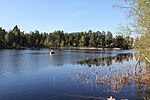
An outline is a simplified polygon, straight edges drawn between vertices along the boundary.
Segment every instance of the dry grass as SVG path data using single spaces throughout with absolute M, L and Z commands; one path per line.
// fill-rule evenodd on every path
M 148 69 L 144 74 L 140 75 L 139 79 L 140 77 L 140 81 L 141 83 L 150 84 L 150 69 Z

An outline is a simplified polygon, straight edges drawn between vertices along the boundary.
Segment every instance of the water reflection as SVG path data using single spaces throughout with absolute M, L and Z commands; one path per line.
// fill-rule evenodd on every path
M 127 53 L 129 54 L 119 54 L 115 56 L 102 58 L 87 58 L 86 60 L 82 60 L 76 63 L 79 64 L 84 65 L 88 65 L 88 67 L 90 67 L 94 65 L 97 66 L 108 66 L 112 65 L 113 60 L 114 61 L 120 63 L 122 63 L 124 61 L 128 61 L 133 59 L 133 54 L 131 53 Z
M 149 67 L 150 69 L 150 51 L 142 51 L 144 52 L 139 52 L 135 53 L 135 57 L 137 61 L 138 60 L 141 62 L 145 62 L 145 63 L 148 69 Z
M 134 60 L 134 54 L 130 53 L 126 54 L 119 54 L 115 56 L 111 57 L 97 58 L 87 58 L 86 60 L 82 60 L 76 63 L 85 66 L 87 66 L 93 68 L 89 71 L 78 70 L 76 73 L 77 74 L 73 76 L 72 80 L 75 80 L 78 86 L 84 86 L 90 89 L 91 90 L 95 90 L 100 92 L 103 90 L 105 94 L 117 93 L 117 94 L 121 93 L 125 93 L 131 89 L 128 88 L 133 88 L 136 94 L 135 93 L 137 99 L 142 99 L 149 100 L 150 96 L 150 85 L 145 83 L 143 83 L 145 78 L 144 79 L 144 75 L 147 75 L 147 68 L 146 70 L 144 66 L 145 66 L 142 62 L 137 64 L 135 63 L 137 62 L 132 62 L 131 65 L 128 64 L 129 62 Z M 97 66 L 101 66 L 100 69 L 94 67 Z M 127 97 L 123 99 L 128 99 L 128 97 Z M 114 67 L 109 67 L 112 65 Z M 118 63 L 117 65 L 115 64 Z M 129 95 L 128 92 L 127 94 Z M 150 71 L 149 72 L 150 74 Z M 147 77 L 146 78 L 147 80 Z
M 137 86 L 136 92 L 137 96 L 136 99 L 141 98 L 139 97 L 144 97 L 141 99 L 146 100 L 150 100 L 150 84 L 146 84 L 138 83 Z
M 6 96 L 7 97 L 12 100 L 44 100 L 48 98 L 52 100 L 60 99 L 58 100 L 75 99 L 105 99 L 111 96 L 115 97 L 117 100 L 121 100 L 124 97 L 132 100 L 136 98 L 138 99 L 144 97 L 149 97 L 149 86 L 144 83 L 140 82 L 142 76 L 145 72 L 145 67 L 141 67 L 143 63 L 138 64 L 136 70 L 134 70 L 134 66 L 136 63 L 135 55 L 130 52 L 132 51 L 123 51 L 125 50 L 117 51 L 101 51 L 79 50 L 55 50 L 56 53 L 53 55 L 49 55 L 48 50 L 23 50 L 17 51 L 9 50 L 11 51 L 6 50 L 2 50 L 0 53 L 0 62 L 1 60 L 0 69 L 0 92 L 1 94 L 0 99 L 5 100 Z M 102 67 L 95 67 L 100 66 Z

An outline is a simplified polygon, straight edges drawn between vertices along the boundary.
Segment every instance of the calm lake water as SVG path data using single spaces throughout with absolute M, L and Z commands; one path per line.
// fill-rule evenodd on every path
M 111 96 L 112 96 L 118 100 L 123 99 L 135 100 L 136 99 L 143 99 L 144 96 L 149 95 L 144 91 L 143 91 L 146 86 L 139 89 L 138 84 L 130 79 L 130 82 L 125 82 L 120 88 L 115 88 L 111 85 L 113 81 L 102 81 L 96 84 L 96 75 L 100 77 L 104 77 L 106 76 L 110 78 L 115 74 L 122 75 L 133 71 L 133 67 L 136 63 L 136 59 L 134 55 L 135 50 L 119 50 L 121 51 L 114 50 L 110 51 L 82 50 L 55 50 L 55 55 L 50 55 L 47 49 L 40 50 L 0 50 L 0 100 L 70 100 L 97 99 L 104 100 Z M 144 69 L 144 63 L 141 63 L 143 67 L 140 69 Z

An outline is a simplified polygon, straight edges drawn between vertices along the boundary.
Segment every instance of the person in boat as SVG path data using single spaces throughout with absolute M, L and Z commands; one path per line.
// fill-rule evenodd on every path
M 54 54 L 54 51 L 52 50 L 50 50 L 50 54 Z

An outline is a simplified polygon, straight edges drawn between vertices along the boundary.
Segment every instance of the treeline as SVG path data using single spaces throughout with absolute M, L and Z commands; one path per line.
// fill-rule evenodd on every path
M 12 29 L 12 30 L 8 32 L 4 29 L 0 27 L 0 48 L 15 48 L 17 49 L 25 47 L 33 48 L 33 47 L 37 48 L 50 47 L 89 47 L 108 48 L 119 48 L 128 49 L 132 48 L 133 40 L 134 39 L 128 36 L 124 37 L 121 35 L 120 35 L 113 37 L 112 33 L 110 31 L 106 32 L 102 31 L 103 32 L 97 31 L 98 32 L 93 32 L 90 30 L 87 32 L 78 32 L 68 33 L 64 33 L 64 31 L 55 31 L 51 33 L 40 33 L 40 32 L 36 30 L 35 32 L 25 33 L 19 29 L 17 25 Z

